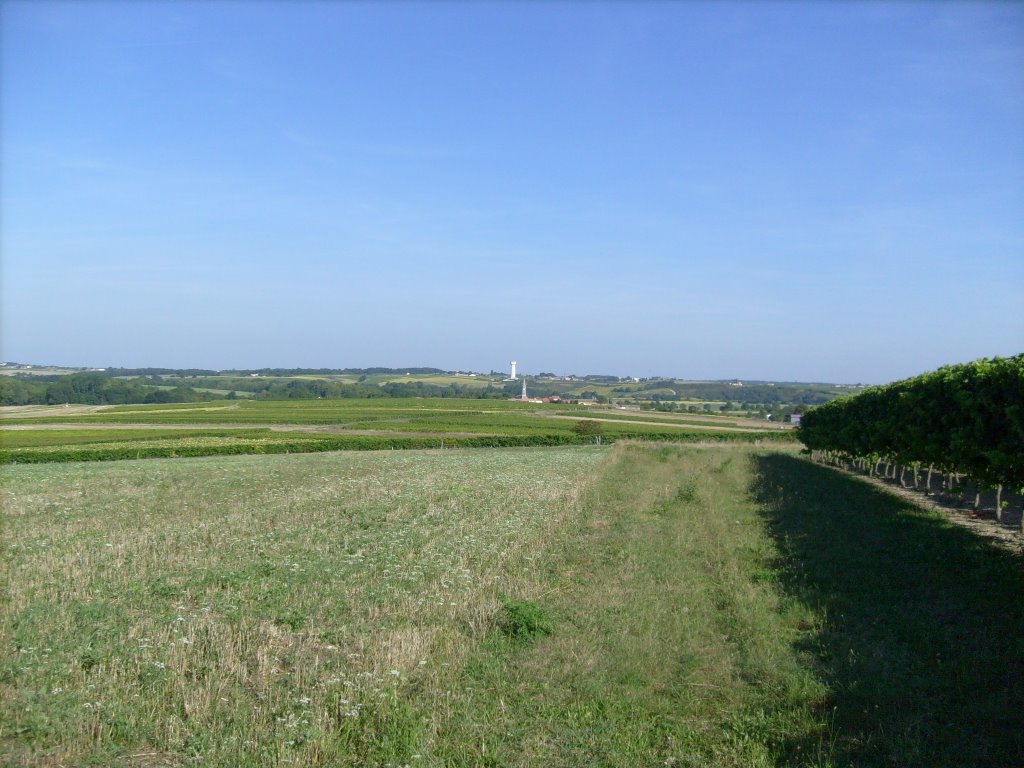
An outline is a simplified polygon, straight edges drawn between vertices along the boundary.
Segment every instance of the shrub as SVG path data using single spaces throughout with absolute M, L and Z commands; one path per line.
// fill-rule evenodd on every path
M 514 640 L 528 642 L 540 637 L 552 634 L 553 628 L 550 619 L 545 611 L 537 605 L 529 601 L 503 598 L 503 611 L 498 623 L 499 628 L 505 635 Z
M 602 431 L 602 426 L 600 422 L 593 420 L 579 420 L 572 426 L 572 431 L 578 435 L 586 437 L 592 437 L 601 435 Z

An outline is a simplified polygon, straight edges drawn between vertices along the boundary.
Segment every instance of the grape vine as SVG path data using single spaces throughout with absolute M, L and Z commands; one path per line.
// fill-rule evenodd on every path
M 946 366 L 932 372 L 870 389 L 851 397 L 838 399 L 806 412 L 797 434 L 815 459 L 831 463 L 852 464 L 874 475 L 885 465 L 886 474 L 912 470 L 916 488 L 919 475 L 927 468 L 927 490 L 931 490 L 932 475 L 936 470 L 952 480 L 948 483 L 969 482 L 976 490 L 996 489 L 996 508 L 1001 517 L 1003 487 L 1024 488 L 1024 353 L 1013 357 L 984 359 L 960 365 Z

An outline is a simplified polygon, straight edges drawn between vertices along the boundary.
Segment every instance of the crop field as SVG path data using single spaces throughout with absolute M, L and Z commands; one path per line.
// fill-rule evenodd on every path
M 11 429 L 0 431 L 0 446 L 8 449 L 46 447 L 87 444 L 103 444 L 108 443 L 181 439 L 183 432 L 188 438 L 209 437 L 259 438 L 273 435 L 271 428 L 209 430 L 154 428 L 144 427 L 135 429 L 122 428 L 100 429 Z
M 179 424 L 215 422 L 220 423 L 239 423 L 350 424 L 370 421 L 403 423 L 415 420 L 463 417 L 470 415 L 502 415 L 532 413 L 538 406 L 518 402 L 447 399 L 381 399 L 298 400 L 218 401 L 205 403 L 113 406 L 91 414 L 77 414 L 63 417 L 49 413 L 37 421 L 56 423 L 164 423 Z M 4 421 L 12 423 L 24 423 L 25 417 L 20 413 L 18 418 Z
M 18 368 L 0 367 L 0 375 L 9 376 L 23 375 L 38 376 L 68 375 L 80 372 L 82 369 L 55 367 L 37 367 L 27 368 Z
M 0 758 L 7 765 L 191 766 L 579 766 L 849 766 L 1018 765 L 1024 753 L 1018 715 L 1024 706 L 1022 560 L 927 512 L 785 450 L 738 445 L 683 447 L 623 443 L 615 446 L 313 454 L 6 466 L 2 468 L 5 576 L 0 667 Z
M 445 386 L 453 384 L 483 389 L 489 386 L 500 386 L 501 382 L 492 377 L 474 377 L 437 374 L 438 375 L 396 376 L 386 376 L 368 377 L 374 383 L 403 383 L 411 380 L 439 386 Z
M 780 424 L 743 417 L 718 417 L 707 414 L 702 415 L 666 412 L 609 410 L 600 408 L 589 408 L 589 417 L 609 421 L 623 421 L 634 422 L 641 420 L 648 423 L 676 427 L 684 426 L 694 428 L 705 427 L 715 429 L 733 429 L 745 431 L 768 432 L 792 430 L 791 424 Z M 563 415 L 579 417 L 579 409 L 572 411 L 566 411 Z
M 218 401 L 205 403 L 113 406 L 67 412 L 54 407 L 18 407 L 0 423 L 0 461 L 19 463 L 252 453 L 271 453 L 470 446 L 560 445 L 596 442 L 594 436 L 582 437 L 573 430 L 579 420 L 596 420 L 605 443 L 629 438 L 662 441 L 793 441 L 792 432 L 725 420 L 697 420 L 636 412 L 627 415 L 556 405 L 541 405 L 511 401 L 439 399 L 342 399 L 338 400 L 254 401 Z

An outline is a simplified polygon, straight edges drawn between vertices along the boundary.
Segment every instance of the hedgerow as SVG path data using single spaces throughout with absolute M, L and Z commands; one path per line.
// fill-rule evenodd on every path
M 354 451 L 463 448 L 545 447 L 593 444 L 596 438 L 568 432 L 519 435 L 484 435 L 469 437 L 447 437 L 355 435 L 314 435 L 288 439 L 218 437 L 94 444 L 17 448 L 0 450 L 0 463 L 34 463 L 80 461 L 104 461 L 151 458 L 196 457 L 222 455 L 301 453 L 332 451 Z M 791 442 L 793 438 L 790 432 L 770 433 L 723 433 L 675 431 L 662 433 L 618 431 L 613 434 L 600 437 L 602 442 L 610 443 L 623 439 L 665 442 Z
M 1008 358 L 981 359 L 970 363 L 944 367 L 932 372 L 867 390 L 855 396 L 832 401 L 805 413 L 798 435 L 815 458 L 832 463 L 855 463 L 873 475 L 881 464 L 913 469 L 915 479 L 920 467 L 928 467 L 929 479 L 934 469 L 951 476 L 954 485 L 962 474 L 978 489 L 997 488 L 997 509 L 1003 486 L 1024 487 L 1024 354 Z

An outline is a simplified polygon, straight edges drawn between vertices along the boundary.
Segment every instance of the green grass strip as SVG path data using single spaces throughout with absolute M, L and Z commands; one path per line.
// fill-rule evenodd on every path
M 508 766 L 707 766 L 907 767 L 1024 765 L 1024 732 L 1019 728 L 1024 705 L 1024 562 L 972 533 L 877 490 L 794 456 L 721 449 L 635 447 L 610 468 L 592 494 L 578 529 L 546 562 L 539 584 L 507 606 L 493 636 L 468 663 L 460 705 L 433 746 L 434 764 Z
M 789 747 L 792 738 L 815 743 L 828 741 L 825 714 L 814 709 L 826 692 L 796 646 L 815 622 L 809 609 L 786 599 L 771 577 L 776 552 L 758 509 L 747 493 L 751 478 L 750 453 L 733 449 L 624 446 L 588 499 L 586 516 L 550 558 L 531 594 L 519 595 L 491 638 L 467 666 L 460 707 L 438 739 L 432 756 L 436 765 L 545 766 L 769 766 L 808 763 Z M 503 628 L 508 625 L 540 628 L 526 639 Z

